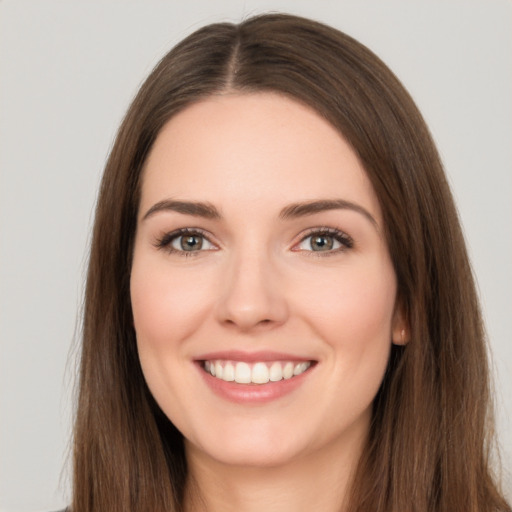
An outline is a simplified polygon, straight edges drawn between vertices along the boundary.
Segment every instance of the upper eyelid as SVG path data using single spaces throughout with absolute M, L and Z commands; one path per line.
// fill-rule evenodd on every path
M 342 238 L 353 242 L 353 238 L 349 234 L 342 230 L 337 228 L 330 227 L 324 226 L 319 227 L 309 228 L 298 235 L 299 241 L 301 241 L 313 235 L 318 234 L 326 234 L 334 236 L 338 235 L 339 238 Z
M 329 226 L 316 226 L 311 228 L 307 228 L 302 232 L 306 235 L 305 236 L 316 233 L 321 233 L 340 234 L 348 236 L 342 229 L 337 228 Z
M 171 244 L 173 240 L 181 236 L 189 234 L 196 234 L 201 236 L 205 238 L 210 243 L 216 247 L 219 247 L 219 243 L 212 240 L 212 235 L 208 232 L 200 228 L 185 227 L 170 231 L 164 233 L 156 238 L 155 244 L 157 248 L 168 248 Z M 164 245 L 162 242 L 167 239 Z M 177 250 L 176 250 L 176 252 L 182 252 Z
M 207 231 L 201 228 L 193 227 L 183 227 L 185 228 L 180 228 L 166 232 L 165 234 L 171 236 L 179 236 L 183 234 L 198 234 L 205 237 L 206 238 L 210 238 L 212 235 Z

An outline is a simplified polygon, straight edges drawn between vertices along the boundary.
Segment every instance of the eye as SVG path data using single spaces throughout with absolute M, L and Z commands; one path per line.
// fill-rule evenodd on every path
M 330 228 L 327 229 L 317 230 L 311 232 L 300 241 L 295 250 L 303 251 L 322 252 L 336 252 L 345 250 L 353 247 L 353 239 L 341 231 Z
M 171 242 L 171 247 L 176 250 L 189 251 L 193 251 L 208 250 L 212 248 L 212 244 L 201 234 L 188 234 L 184 235 L 180 235 L 174 238 Z
M 165 234 L 159 241 L 158 239 L 156 246 L 161 249 L 166 249 L 170 252 L 186 254 L 184 253 L 191 253 L 216 249 L 216 246 L 209 241 L 204 234 L 196 230 L 191 230 L 187 228 Z

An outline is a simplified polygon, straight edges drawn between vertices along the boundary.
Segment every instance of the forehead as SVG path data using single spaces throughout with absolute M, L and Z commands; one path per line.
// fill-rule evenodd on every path
M 378 202 L 368 177 L 356 154 L 338 131 L 311 108 L 282 95 L 267 92 L 252 94 L 230 94 L 214 96 L 191 105 L 168 121 L 159 134 L 149 155 L 144 169 L 141 208 L 147 207 L 167 197 L 214 202 L 222 207 L 241 202 L 247 207 L 261 203 L 267 208 L 273 205 L 280 208 L 284 203 L 338 197 L 360 203 L 378 218 L 380 214 Z

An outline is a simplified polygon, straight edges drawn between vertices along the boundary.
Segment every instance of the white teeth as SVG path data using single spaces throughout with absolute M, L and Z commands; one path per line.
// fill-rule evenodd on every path
M 219 378 L 223 378 L 223 368 L 220 362 L 218 360 L 215 364 L 215 376 Z
M 299 375 L 305 371 L 309 366 L 309 363 L 307 363 L 303 362 L 298 364 L 294 367 L 293 374 L 295 376 Z
M 282 380 L 283 376 L 283 372 L 281 364 L 278 362 L 274 362 L 270 368 L 269 375 L 269 380 L 273 382 L 279 381 Z
M 277 382 L 281 380 L 286 380 L 303 373 L 311 366 L 311 362 L 306 362 L 294 363 L 290 361 L 286 362 L 276 361 L 272 363 L 258 362 L 251 364 L 244 362 L 237 362 L 217 360 L 204 361 L 204 370 L 213 376 L 228 382 L 234 381 L 241 384 L 265 384 L 269 382 Z
M 290 362 L 286 363 L 286 364 L 283 369 L 283 377 L 284 379 L 288 379 L 292 377 L 293 375 L 294 370 L 293 363 Z
M 251 383 L 251 368 L 247 363 L 243 362 L 238 362 L 235 367 L 235 381 L 238 383 Z
M 227 362 L 223 370 L 223 380 L 228 381 L 234 381 L 235 379 L 235 370 L 233 365 L 229 362 Z
M 269 382 L 269 370 L 265 364 L 260 362 L 255 364 L 252 369 L 251 380 L 253 383 L 262 384 Z

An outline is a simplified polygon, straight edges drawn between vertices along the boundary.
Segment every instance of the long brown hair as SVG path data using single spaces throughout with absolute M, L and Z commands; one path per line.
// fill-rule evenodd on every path
M 482 322 L 471 270 L 454 203 L 438 155 L 427 128 L 414 103 L 392 72 L 368 49 L 345 34 L 311 20 L 280 14 L 257 16 L 238 25 L 222 23 L 204 27 L 182 41 L 162 59 L 141 88 L 125 116 L 106 166 L 97 206 L 88 273 L 83 324 L 83 347 L 74 438 L 74 465 L 73 512 L 180 511 L 187 472 L 182 436 L 156 405 L 146 385 L 139 365 L 130 303 L 129 282 L 142 170 L 146 157 L 163 125 L 176 113 L 200 99 L 223 92 L 276 91 L 308 105 L 335 126 L 356 151 L 374 187 L 382 209 L 388 245 L 397 277 L 399 301 L 407 314 L 411 339 L 406 347 L 393 347 L 387 372 L 375 401 L 370 435 L 351 487 L 349 510 L 364 512 L 455 512 L 510 511 L 495 485 L 490 469 L 490 437 L 492 430 L 486 347 Z

